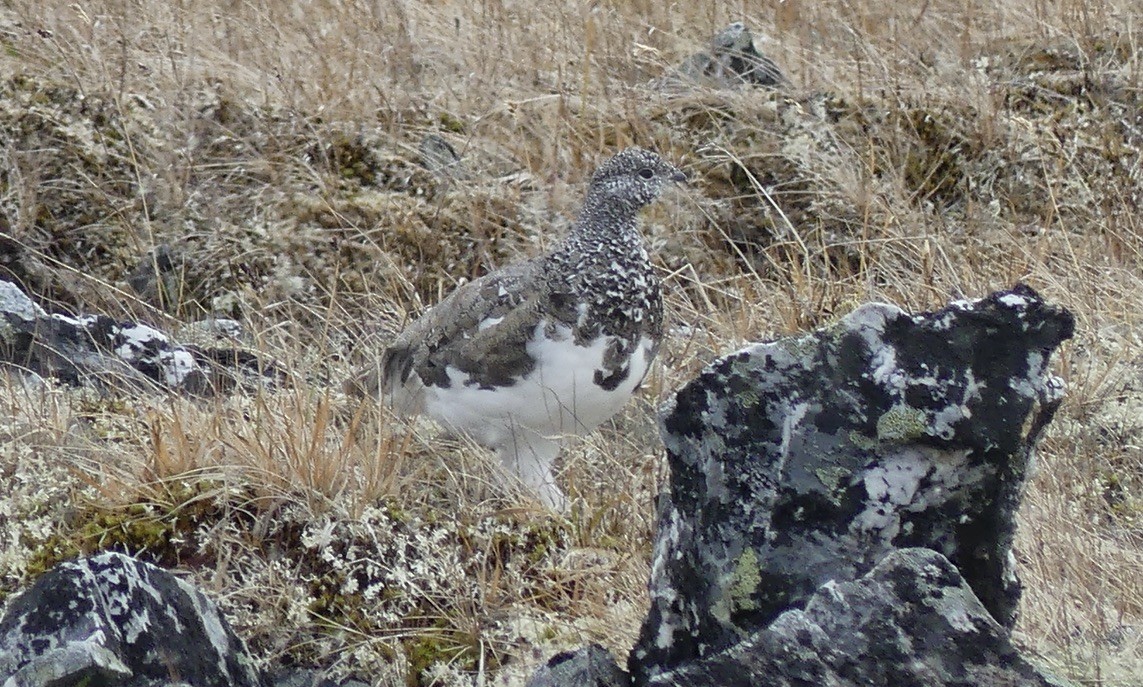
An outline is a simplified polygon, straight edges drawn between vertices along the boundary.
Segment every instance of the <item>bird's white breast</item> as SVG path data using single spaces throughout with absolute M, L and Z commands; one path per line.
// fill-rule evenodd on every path
M 617 413 L 628 400 L 645 375 L 651 361 L 652 341 L 646 337 L 641 338 L 633 353 L 628 376 L 613 390 L 605 390 L 594 382 L 595 372 L 603 369 L 604 356 L 613 337 L 602 336 L 585 346 L 576 345 L 570 327 L 540 322 L 527 346 L 528 353 L 536 361 L 533 370 L 510 386 L 489 389 L 467 384 L 468 374 L 451 367 L 446 370 L 451 382 L 449 388 L 431 387 L 426 390 L 426 409 L 436 420 L 471 434 L 490 445 L 502 445 L 512 434 L 511 426 L 520 425 L 547 435 L 586 433 Z

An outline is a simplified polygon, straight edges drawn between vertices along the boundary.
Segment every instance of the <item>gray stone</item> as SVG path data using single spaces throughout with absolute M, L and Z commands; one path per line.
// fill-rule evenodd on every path
M 598 644 L 593 644 L 578 650 L 561 653 L 549 660 L 547 664 L 538 670 L 527 683 L 526 687 L 625 687 L 630 684 L 630 676 L 620 668 L 609 652 Z
M 418 148 L 422 165 L 436 176 L 452 179 L 467 179 L 469 175 L 459 154 L 448 140 L 436 133 L 428 133 L 422 139 Z
M 0 312 L 4 312 L 28 321 L 47 316 L 47 313 L 14 284 L 7 281 L 0 281 Z
M 692 55 L 677 66 L 670 75 L 660 82 L 660 86 L 667 88 L 689 84 L 726 89 L 740 87 L 744 85 L 774 88 L 788 84 L 787 80 L 775 62 L 757 50 L 752 32 L 741 22 L 734 22 L 717 33 L 711 40 L 707 50 Z
M 197 390 L 206 378 L 191 352 L 173 343 L 166 335 L 147 325 L 119 321 L 103 315 L 74 316 L 45 313 L 11 282 L 0 282 L 0 362 L 46 377 L 55 377 L 67 384 L 79 384 L 92 380 L 107 385 L 146 385 Z
M 829 328 L 810 334 L 755 346 L 720 359 L 682 389 L 663 412 L 662 427 L 672 474 L 662 503 L 650 584 L 651 608 L 628 665 L 637 683 L 725 650 L 767 626 L 786 610 L 803 607 L 823 584 L 858 580 L 897 548 L 926 547 L 948 557 L 993 618 L 1006 629 L 1014 622 L 1019 590 L 1010 552 L 1016 511 L 1035 440 L 1061 400 L 1063 384 L 1046 372 L 1051 352 L 1073 332 L 1073 318 L 1066 310 L 1045 304 L 1033 290 L 1022 286 L 978 301 L 955 303 L 938 312 L 913 316 L 889 305 L 865 305 Z
M 102 389 L 122 387 L 161 389 L 199 393 L 224 391 L 242 383 L 268 384 L 279 381 L 286 376 L 276 366 L 250 350 L 235 346 L 203 347 L 178 344 L 158 329 L 138 322 L 121 321 L 104 315 L 71 315 L 46 313 L 11 282 L 0 281 L 0 366 L 42 377 L 52 377 L 67 385 L 92 385 Z
M 165 571 L 121 554 L 109 552 L 59 565 L 10 602 L 0 623 L 0 682 L 5 687 L 40 687 L 87 684 L 130 687 L 177 683 L 201 687 L 263 687 L 264 681 L 244 648 L 214 604 L 195 588 Z
M 825 584 L 808 601 L 804 609 L 784 612 L 767 628 L 731 648 L 651 679 L 654 687 L 696 686 L 745 687 L 762 684 L 772 687 L 868 687 L 872 686 L 1045 687 L 1065 684 L 1039 672 L 1013 649 L 1006 629 L 999 625 L 981 604 L 955 566 L 943 556 L 928 549 L 905 549 L 892 552 L 858 581 Z

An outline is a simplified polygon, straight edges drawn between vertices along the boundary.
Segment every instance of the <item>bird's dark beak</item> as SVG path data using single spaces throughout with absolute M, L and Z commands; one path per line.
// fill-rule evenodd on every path
M 688 179 L 686 175 L 681 171 L 676 170 L 670 177 L 672 182 L 679 183 L 686 183 Z

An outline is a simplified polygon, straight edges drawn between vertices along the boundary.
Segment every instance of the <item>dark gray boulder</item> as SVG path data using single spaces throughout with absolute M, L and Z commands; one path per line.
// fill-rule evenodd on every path
M 893 551 L 858 581 L 825 584 L 807 601 L 805 608 L 783 612 L 769 626 L 725 650 L 657 675 L 648 682 L 654 687 L 814 687 L 1065 687 L 1067 683 L 1044 673 L 1022 657 L 1012 645 L 1008 631 L 988 613 L 951 561 L 932 550 L 916 548 Z M 595 645 L 557 655 L 535 674 L 527 687 L 626 687 L 631 681 L 603 648 Z
M 656 687 L 692 687 L 696 686 L 745 687 L 764 684 L 768 687 L 865 687 L 875 685 L 899 687 L 1057 687 L 1064 684 L 1044 675 L 1020 656 L 1011 644 L 1008 631 L 992 619 L 952 562 L 930 549 L 905 549 L 892 552 L 858 581 L 826 584 L 810 597 L 804 609 L 786 611 L 762 631 L 724 651 L 656 676 L 650 683 Z
M 627 687 L 630 683 L 630 677 L 625 671 L 621 670 L 609 652 L 599 644 L 592 644 L 578 650 L 560 653 L 555 656 L 536 672 L 528 682 L 526 687 Z
M 112 685 L 125 687 L 177 683 L 201 687 L 264 687 L 265 681 L 215 605 L 198 590 L 164 570 L 121 554 L 109 552 L 59 565 L 10 602 L 0 624 L 0 683 L 8 687 L 45 687 L 63 685 Z
M 978 301 L 955 303 L 941 311 L 914 316 L 888 305 L 865 305 L 831 327 L 806 335 L 755 346 L 720 359 L 680 391 L 661 419 L 672 474 L 662 503 L 650 584 L 651 608 L 628 664 L 637 684 L 727 649 L 770 625 L 782 612 L 803 607 L 821 586 L 860 579 L 896 549 L 925 547 L 949 559 L 991 616 L 1005 629 L 1013 624 L 1020 591 L 1010 552 L 1016 512 L 1036 437 L 1058 405 L 1064 385 L 1047 372 L 1050 353 L 1073 332 L 1073 318 L 1066 310 L 1045 304 L 1033 290 L 1020 286 Z
M 198 390 L 205 384 L 205 374 L 191 352 L 173 343 L 166 335 L 151 327 L 137 323 L 121 322 L 103 315 L 72 316 L 46 313 L 11 282 L 0 281 L 0 362 L 45 377 L 54 377 L 67 384 L 76 385 L 91 381 L 112 385 L 150 386 Z

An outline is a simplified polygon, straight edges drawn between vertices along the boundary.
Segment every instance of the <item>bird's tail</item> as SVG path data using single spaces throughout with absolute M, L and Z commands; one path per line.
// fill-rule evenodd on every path
M 409 415 L 421 412 L 423 403 L 423 385 L 412 373 L 413 362 L 411 353 L 406 349 L 389 346 L 375 363 L 367 366 L 344 382 L 343 387 L 347 395 L 371 398 L 390 407 L 402 415 Z

